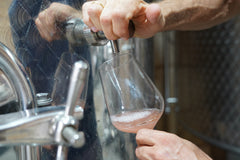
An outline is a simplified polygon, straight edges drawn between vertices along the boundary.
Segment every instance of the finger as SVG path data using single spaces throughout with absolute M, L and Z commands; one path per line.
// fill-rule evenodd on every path
M 88 3 L 87 2 L 84 6 L 84 10 L 83 13 L 85 18 L 84 23 L 86 20 L 86 23 L 84 24 L 86 24 L 94 31 L 102 30 L 100 22 L 100 16 L 104 7 L 104 6 L 101 2 L 97 1 L 92 1 Z
M 42 38 L 47 40 L 48 41 L 52 41 L 51 37 L 50 37 L 48 32 L 46 28 L 45 30 L 45 27 L 41 22 L 38 17 L 35 21 L 35 23 L 38 29 L 39 33 Z
M 160 160 L 162 159 L 158 159 L 161 157 L 157 157 L 156 149 L 155 151 L 153 148 L 153 147 L 144 146 L 142 147 L 137 147 L 135 151 L 135 153 L 138 159 L 141 160 L 153 160 L 157 159 Z
M 95 27 L 94 26 L 90 18 L 88 13 L 88 9 L 90 2 L 87 2 L 83 4 L 82 8 L 83 22 L 88 26 L 91 28 L 91 27 Z
M 55 35 L 57 31 L 56 21 L 54 13 L 55 12 L 51 9 L 47 9 L 45 12 L 45 20 L 44 18 L 43 23 L 47 29 L 50 35 L 51 36 Z
M 91 18 L 91 20 L 93 24 L 98 30 L 102 30 L 102 28 L 100 22 L 100 16 L 102 12 L 104 6 L 99 2 L 97 1 L 93 1 L 91 6 L 88 11 L 88 13 Z
M 81 18 L 81 12 L 78 12 L 75 8 L 74 10 L 71 6 L 59 3 L 53 2 L 48 9 L 49 14 L 51 14 L 55 21 L 61 22 L 65 22 L 67 20 L 71 17 L 73 18 L 78 17 L 80 16 Z
M 155 144 L 156 140 L 156 134 L 154 130 L 148 129 L 142 129 L 138 131 L 136 137 L 137 144 L 140 146 L 144 145 L 153 146 Z M 158 134 L 157 136 L 159 136 Z
M 42 38 L 46 39 L 47 41 L 51 41 L 56 40 L 61 38 L 62 28 L 59 28 L 59 26 L 57 26 L 58 18 L 61 17 L 58 10 L 60 9 L 60 5 L 58 8 L 58 5 L 54 3 L 50 5 L 50 7 L 41 12 L 38 16 L 38 17 L 35 22 L 38 28 L 40 34 Z M 64 19 L 65 21 L 65 18 Z
M 141 160 L 167 160 L 184 159 L 180 157 L 179 158 L 178 154 L 174 154 L 176 153 L 170 149 L 167 148 L 163 146 L 164 147 L 155 147 L 157 146 L 151 147 L 147 146 L 143 146 L 141 147 L 137 147 L 135 151 L 135 153 L 138 159 Z M 191 156 L 191 160 L 195 159 L 195 158 Z M 189 156 L 188 154 L 187 156 Z
M 56 29 L 54 25 L 55 22 L 53 18 L 49 18 L 52 17 L 48 12 L 49 11 L 45 10 L 41 12 L 35 22 L 38 28 L 39 32 L 42 37 L 48 41 L 52 41 L 54 39 L 53 36 L 56 32 Z
M 157 4 L 153 4 L 155 3 L 151 4 L 147 7 L 146 12 L 146 16 L 150 23 L 153 24 L 160 23 L 164 23 L 162 22 L 163 20 L 162 18 L 160 6 Z
M 130 38 L 129 37 L 129 32 L 128 28 L 129 24 L 129 19 L 126 18 L 121 16 L 121 15 L 114 17 L 114 20 L 113 18 L 112 23 L 113 33 L 119 37 L 126 39 Z
M 110 15 L 111 10 L 107 8 L 104 8 L 104 9 L 100 17 L 100 21 L 102 28 L 102 29 L 104 33 L 107 38 L 107 39 L 111 40 L 115 40 L 121 38 L 116 35 L 115 34 L 113 31 L 112 17 L 111 13 Z
M 121 38 L 116 35 L 115 34 L 113 31 L 112 21 L 106 21 L 108 22 L 104 21 L 102 22 L 101 20 L 102 28 L 102 29 L 107 39 L 111 40 L 115 40 Z
M 49 16 L 47 18 L 46 22 L 46 26 L 48 26 L 49 31 L 52 36 L 53 34 L 53 39 L 60 39 L 63 37 L 64 33 L 64 23 L 71 18 L 76 18 L 74 17 L 80 18 L 82 14 L 75 9 L 74 9 L 68 5 L 63 4 L 59 3 L 52 3 L 50 7 L 48 8 L 47 12 Z

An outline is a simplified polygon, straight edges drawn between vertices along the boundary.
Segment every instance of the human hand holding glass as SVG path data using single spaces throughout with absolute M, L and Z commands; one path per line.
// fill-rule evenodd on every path
M 162 96 L 153 83 L 144 71 L 140 67 L 135 59 L 131 54 L 127 53 L 121 54 L 119 53 L 110 60 L 103 63 L 99 69 L 100 76 L 103 89 L 106 106 L 107 106 L 111 121 L 114 126 L 121 131 L 126 132 L 133 133 L 137 133 L 138 130 L 144 128 L 153 129 L 156 124 L 160 118 L 163 112 L 164 108 L 164 102 Z

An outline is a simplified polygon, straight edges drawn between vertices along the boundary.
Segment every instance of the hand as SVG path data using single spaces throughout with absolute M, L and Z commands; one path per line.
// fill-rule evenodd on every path
M 62 37 L 62 32 L 60 28 L 56 25 L 62 23 L 66 21 L 70 18 L 77 18 L 77 17 L 81 18 L 81 12 L 67 5 L 59 3 L 52 3 L 48 8 L 39 13 L 39 14 L 35 21 L 37 27 L 42 38 L 46 39 L 47 41 L 51 41 L 59 39 Z
M 137 157 L 141 160 L 193 160 L 211 160 L 211 158 L 207 155 L 195 145 L 192 143 L 173 134 L 168 133 L 166 132 L 148 129 L 141 129 L 143 130 L 139 130 L 136 136 L 136 140 L 138 145 L 135 152 Z
M 134 36 L 142 38 L 148 38 L 161 31 L 174 30 L 199 30 L 206 29 L 221 23 L 227 20 L 240 13 L 239 6 L 240 8 L 240 1 L 225 0 L 198 0 L 194 1 L 190 0 L 168 0 L 160 1 L 156 3 L 147 3 L 142 0 L 95 0 L 97 1 L 86 2 L 83 6 L 83 19 L 84 23 L 88 25 L 94 31 L 102 30 L 105 34 L 108 39 L 113 40 L 120 38 L 129 39 L 128 25 L 130 20 L 132 20 L 135 26 L 135 32 Z
M 84 3 L 82 8 L 83 18 L 84 23 L 86 24 L 94 31 L 102 30 L 108 39 L 113 40 L 121 38 L 128 39 L 129 37 L 129 30 L 128 32 L 129 21 L 132 20 L 135 26 L 135 37 L 148 38 L 152 36 L 161 30 L 161 26 L 163 26 L 163 21 L 161 17 L 160 8 L 158 4 L 149 4 L 141 0 L 99 0 L 97 1 L 92 1 Z

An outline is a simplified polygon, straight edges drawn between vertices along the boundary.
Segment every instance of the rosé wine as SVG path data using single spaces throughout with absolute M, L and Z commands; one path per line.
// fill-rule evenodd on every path
M 124 132 L 133 133 L 137 133 L 137 131 L 143 128 L 153 129 L 156 124 L 160 118 L 163 112 L 159 109 L 154 108 L 152 109 L 147 109 L 135 111 L 126 111 L 122 113 L 113 115 L 111 117 L 112 124 L 119 130 Z

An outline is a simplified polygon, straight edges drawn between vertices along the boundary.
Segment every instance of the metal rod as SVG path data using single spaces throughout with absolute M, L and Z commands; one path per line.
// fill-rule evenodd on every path
M 73 115 L 77 100 L 80 96 L 84 88 L 86 81 L 86 80 L 88 77 L 88 64 L 82 61 L 77 61 L 79 62 L 75 62 L 71 76 L 69 88 L 66 105 L 65 111 L 65 115 Z
M 62 145 L 59 145 L 57 149 L 57 151 L 56 160 L 67 160 L 68 148 Z
M 116 40 L 110 40 L 111 46 L 113 53 L 114 54 L 120 53 L 119 52 L 119 48 L 118 41 Z
M 84 88 L 86 81 L 88 77 L 88 64 L 82 61 L 78 61 L 74 63 L 73 69 L 70 80 L 69 89 L 67 97 L 67 99 L 65 111 L 65 116 L 71 116 L 74 114 L 74 110 L 76 105 L 77 100 L 80 96 Z M 67 160 L 68 148 L 62 145 L 59 145 L 57 151 L 57 155 L 56 160 Z M 73 128 L 71 129 L 66 130 L 68 134 L 69 130 L 70 130 L 72 134 L 79 135 L 75 129 L 73 132 Z M 80 136 L 80 138 L 79 138 L 73 142 L 81 140 L 78 140 L 85 136 Z M 63 135 L 69 135 L 64 132 Z M 70 136 L 68 136 L 64 138 L 68 138 Z M 81 144 L 85 142 L 83 140 L 83 142 Z

